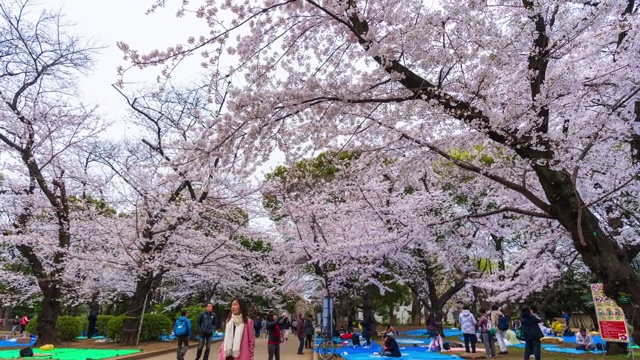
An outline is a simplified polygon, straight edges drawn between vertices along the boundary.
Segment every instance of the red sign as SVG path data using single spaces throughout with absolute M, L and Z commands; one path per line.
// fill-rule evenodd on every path
M 624 321 L 599 321 L 600 330 L 602 338 L 605 339 L 617 340 L 623 342 L 628 342 L 627 329 L 626 325 Z

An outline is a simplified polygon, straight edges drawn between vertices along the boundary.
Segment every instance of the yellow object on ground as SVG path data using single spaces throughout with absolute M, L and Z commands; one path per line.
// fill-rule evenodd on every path
M 505 333 L 505 340 L 512 344 L 518 344 L 522 343 L 517 339 L 516 334 L 514 331 L 509 329 Z
M 592 331 L 588 333 L 592 336 L 596 336 L 600 335 L 600 332 L 594 331 Z
M 541 343 L 552 344 L 558 344 L 563 343 L 564 340 L 562 338 L 556 337 L 546 337 L 546 336 L 540 339 Z
M 54 345 L 52 344 L 48 344 L 41 346 L 39 349 L 42 351 L 49 351 L 54 349 Z

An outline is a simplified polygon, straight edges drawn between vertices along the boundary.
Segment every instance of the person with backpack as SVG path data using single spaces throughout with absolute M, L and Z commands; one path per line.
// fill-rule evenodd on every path
M 508 355 L 507 346 L 505 340 L 505 336 L 506 332 L 510 327 L 510 319 L 508 315 L 504 315 L 499 309 L 498 305 L 495 304 L 491 306 L 491 320 L 492 324 L 496 327 L 496 331 L 495 335 L 499 346 L 500 351 L 499 354 L 504 355 Z
M 203 360 L 208 360 L 210 352 L 212 339 L 214 331 L 217 327 L 217 320 L 215 315 L 213 312 L 213 304 L 209 302 L 206 306 L 206 311 L 200 314 L 197 323 L 200 338 L 197 350 L 196 356 L 196 360 L 199 360 L 202 354 L 202 351 L 206 344 L 206 348 L 203 356 Z
M 487 358 L 495 358 L 495 344 L 493 335 L 491 332 L 492 326 L 489 317 L 488 311 L 484 309 L 480 309 L 481 317 L 478 323 L 478 328 L 481 335 L 482 340 L 484 344 Z
M 190 320 L 188 317 L 188 310 L 182 310 L 181 315 L 176 321 L 174 327 L 174 334 L 178 340 L 177 357 L 178 360 L 184 360 L 189 344 L 189 339 L 192 334 L 192 328 Z

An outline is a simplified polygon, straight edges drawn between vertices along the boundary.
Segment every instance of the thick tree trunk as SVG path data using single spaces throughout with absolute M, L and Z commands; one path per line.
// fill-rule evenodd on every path
M 140 324 L 140 320 L 144 309 L 148 309 L 148 303 L 154 290 L 156 289 L 160 282 L 162 275 L 147 274 L 137 281 L 136 290 L 133 296 L 128 310 L 127 310 L 123 324 L 123 335 L 120 341 L 120 345 L 126 345 L 130 346 L 135 345 L 138 337 L 138 331 Z
M 536 165 L 534 167 L 547 198 L 550 202 L 550 213 L 571 235 L 574 246 L 581 255 L 583 261 L 589 268 L 604 284 L 604 293 L 610 298 L 616 300 L 622 292 L 631 296 L 632 303 L 640 301 L 640 278 L 630 264 L 630 260 L 627 256 L 628 252 L 623 249 L 617 242 L 603 231 L 599 220 L 582 201 L 574 190 L 570 175 L 566 172 L 553 170 L 546 166 Z M 635 309 L 633 304 L 620 304 L 634 329 L 633 338 L 640 339 L 640 316 L 634 316 Z
M 55 324 L 61 312 L 62 308 L 60 300 L 61 294 L 60 287 L 57 282 L 42 280 L 38 282 L 43 296 L 41 306 L 41 311 L 38 315 L 36 329 L 38 336 L 35 346 L 41 346 L 45 344 L 59 344 L 55 330 Z
M 422 318 L 421 309 L 422 308 L 420 300 L 417 293 L 412 290 L 412 307 L 411 311 L 412 317 L 412 325 L 416 326 L 420 326 Z
M 376 334 L 376 325 L 374 305 L 374 299 L 377 289 L 375 286 L 370 285 L 365 288 L 364 293 L 362 297 L 363 303 L 363 318 L 369 317 L 372 323 L 371 326 L 371 335 Z

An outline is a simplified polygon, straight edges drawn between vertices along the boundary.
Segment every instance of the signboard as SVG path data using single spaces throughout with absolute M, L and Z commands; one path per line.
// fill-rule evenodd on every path
M 595 309 L 598 321 L 602 339 L 609 342 L 619 342 L 628 343 L 629 341 L 628 331 L 623 310 L 617 305 L 615 301 L 605 296 L 602 284 L 591 284 L 591 290 Z

